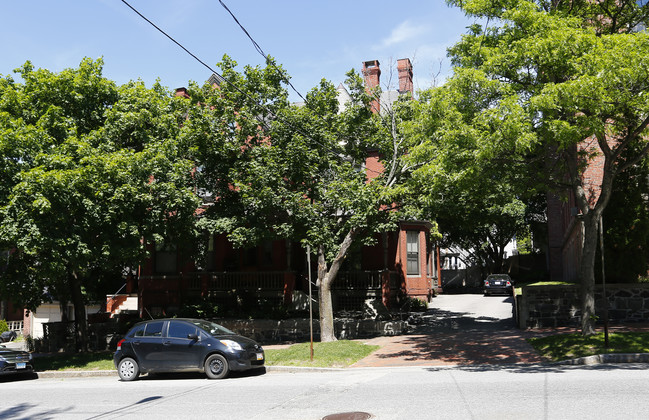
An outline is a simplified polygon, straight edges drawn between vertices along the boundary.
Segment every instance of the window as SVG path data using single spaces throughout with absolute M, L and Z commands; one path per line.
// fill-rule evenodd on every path
M 215 256 L 214 235 L 209 235 L 207 250 L 206 255 L 206 271 L 214 271 L 216 268 L 216 260 Z
M 134 328 L 129 336 L 130 338 L 135 337 L 142 337 L 144 333 L 145 325 L 146 324 L 143 324 L 139 326 Z
M 171 321 L 169 325 L 168 333 L 168 337 L 174 338 L 178 338 L 187 339 L 190 334 L 196 334 L 196 327 L 182 322 Z
M 177 259 L 176 246 L 172 244 L 156 244 L 155 263 L 155 269 L 157 273 L 175 273 L 177 270 Z
M 273 242 L 271 241 L 265 241 L 262 245 L 263 265 L 267 267 L 269 267 L 273 265 Z
M 146 328 L 144 333 L 144 337 L 160 337 L 162 334 L 162 330 L 164 323 L 164 321 L 159 321 L 155 322 L 147 323 Z
M 419 266 L 419 231 L 406 231 L 407 255 L 407 275 L 420 275 Z

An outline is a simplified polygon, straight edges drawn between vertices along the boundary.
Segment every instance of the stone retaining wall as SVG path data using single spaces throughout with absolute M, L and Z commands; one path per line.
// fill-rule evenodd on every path
M 310 337 L 309 319 L 265 320 L 249 320 L 215 319 L 214 321 L 237 333 L 255 340 L 263 344 L 286 342 L 295 342 L 308 341 Z M 406 321 L 385 321 L 371 320 L 337 319 L 334 325 L 335 334 L 337 338 L 342 339 L 367 338 L 379 336 L 399 335 L 408 332 L 408 325 Z M 318 320 L 314 318 L 313 325 L 314 340 L 319 340 L 320 333 Z
M 522 294 L 517 297 L 517 320 L 520 328 L 534 328 L 568 326 L 579 326 L 581 313 L 580 306 L 579 285 L 555 285 L 553 286 L 527 286 L 522 288 Z M 606 286 L 609 315 L 609 320 L 613 323 L 644 322 L 649 321 L 649 284 L 612 284 Z M 596 315 L 602 318 L 604 303 L 601 285 L 596 285 L 595 291 L 596 307 Z

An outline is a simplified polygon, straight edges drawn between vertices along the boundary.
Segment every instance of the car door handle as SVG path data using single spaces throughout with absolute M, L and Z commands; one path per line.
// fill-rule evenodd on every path
M 136 345 L 140 345 L 140 341 L 133 341 L 133 344 Z
M 163 340 L 163 345 L 165 345 L 166 346 L 171 345 L 171 341 L 169 340 L 165 340 L 164 342 Z

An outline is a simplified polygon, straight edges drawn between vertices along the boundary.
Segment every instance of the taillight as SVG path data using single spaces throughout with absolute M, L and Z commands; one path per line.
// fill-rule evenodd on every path
M 117 349 L 118 351 L 121 350 L 121 346 L 122 344 L 125 340 L 126 339 L 121 339 L 117 344 Z
M 511 282 L 509 281 L 507 281 L 506 285 L 509 286 L 511 286 Z
M 484 280 L 484 284 L 488 286 L 489 285 L 489 281 L 488 280 Z

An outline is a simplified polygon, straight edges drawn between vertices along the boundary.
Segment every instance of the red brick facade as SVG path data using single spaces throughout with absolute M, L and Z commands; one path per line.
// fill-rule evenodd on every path
M 567 198 L 562 199 L 556 194 L 547 194 L 547 210 L 549 245 L 549 253 L 548 257 L 551 280 L 573 282 L 577 281 L 577 276 L 580 260 L 583 236 L 582 227 L 577 218 L 580 212 L 575 200 L 573 191 L 568 191 Z M 595 138 L 591 137 L 576 145 L 577 156 L 587 161 L 581 174 L 581 181 L 589 203 L 589 207 L 594 207 L 601 193 L 601 185 L 603 177 L 605 159 Z M 609 143 L 612 148 L 615 140 L 609 138 Z

